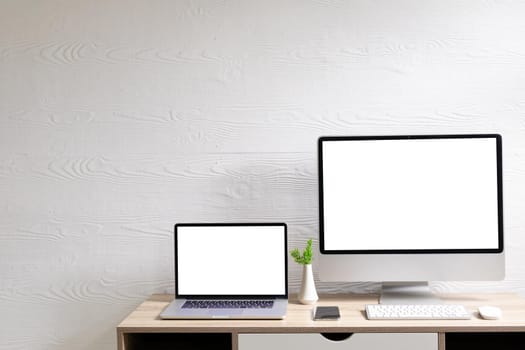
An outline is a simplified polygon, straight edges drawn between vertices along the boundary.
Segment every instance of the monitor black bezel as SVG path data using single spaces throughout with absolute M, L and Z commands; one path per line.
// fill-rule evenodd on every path
M 502 138 L 500 134 L 449 134 L 445 135 L 399 135 L 377 136 L 323 136 L 318 139 L 318 152 L 319 206 L 319 222 L 320 250 L 321 254 L 457 254 L 472 253 L 476 254 L 487 253 L 491 253 L 498 254 L 504 252 L 503 227 L 503 201 L 502 178 Z M 380 250 L 329 250 L 325 249 L 324 234 L 324 220 L 323 169 L 322 148 L 324 142 L 350 141 L 357 140 L 361 141 L 394 140 L 427 139 L 462 139 L 476 138 L 492 138 L 496 140 L 497 168 L 498 227 L 498 248 L 464 249 L 402 249 Z
M 287 227 L 286 223 L 280 222 L 271 222 L 253 223 L 178 223 L 174 225 L 174 260 L 175 264 L 174 268 L 175 276 L 175 298 L 198 299 L 251 299 L 284 298 L 288 298 L 288 264 L 287 231 Z M 201 294 L 180 294 L 178 290 L 178 256 L 177 252 L 178 244 L 177 246 L 178 236 L 178 227 L 209 227 L 211 226 L 222 226 L 220 227 L 229 226 L 235 227 L 244 226 L 275 226 L 284 227 L 284 260 L 285 268 L 284 283 L 285 289 L 284 294 L 259 294 L 255 295 L 245 294 L 242 295 L 238 294 L 222 294 L 218 295 L 214 294 L 213 295 Z

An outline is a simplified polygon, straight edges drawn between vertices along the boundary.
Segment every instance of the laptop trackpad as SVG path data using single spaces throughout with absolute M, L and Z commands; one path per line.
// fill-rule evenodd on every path
M 243 310 L 235 309 L 214 309 L 216 310 L 211 310 L 210 309 L 209 314 L 216 317 L 224 317 L 226 318 L 230 316 L 242 315 L 243 314 Z

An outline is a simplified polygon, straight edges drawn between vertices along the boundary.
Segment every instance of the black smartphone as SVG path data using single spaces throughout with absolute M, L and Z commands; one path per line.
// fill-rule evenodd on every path
M 319 306 L 315 308 L 313 320 L 337 320 L 340 318 L 340 314 L 338 306 Z

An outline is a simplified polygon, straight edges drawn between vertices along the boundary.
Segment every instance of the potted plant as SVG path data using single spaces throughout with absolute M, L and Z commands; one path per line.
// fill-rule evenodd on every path
M 318 296 L 316 291 L 311 262 L 312 262 L 312 239 L 308 239 L 306 248 L 301 253 L 297 247 L 290 252 L 296 263 L 303 265 L 302 283 L 298 299 L 302 304 L 313 304 L 318 300 Z

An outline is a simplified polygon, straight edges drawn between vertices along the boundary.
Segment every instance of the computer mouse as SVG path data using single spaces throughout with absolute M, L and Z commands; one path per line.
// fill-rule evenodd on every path
M 490 320 L 496 320 L 501 318 L 502 316 L 502 312 L 500 308 L 492 306 L 482 306 L 478 308 L 478 311 L 480 315 L 483 319 Z

